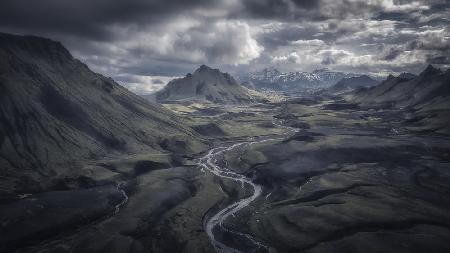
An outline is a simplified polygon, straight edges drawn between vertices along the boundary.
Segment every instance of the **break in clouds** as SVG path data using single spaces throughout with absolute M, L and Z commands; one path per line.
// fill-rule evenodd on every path
M 127 1 L 115 0 L 42 0 L 38 1 L 16 0 L 7 0 L 1 2 L 0 15 L 0 29 L 6 32 L 44 36 L 61 41 L 79 58 L 85 62 L 93 69 L 115 79 L 137 93 L 149 93 L 164 86 L 172 77 L 184 75 L 204 63 L 237 74 L 273 66 L 283 71 L 309 71 L 324 67 L 336 70 L 381 75 L 406 71 L 416 73 L 429 63 L 442 67 L 450 67 L 450 2 L 443 0 L 418 1 L 398 0 L 321 0 L 317 1 L 295 0 L 218 0 L 170 1 L 134 0 Z

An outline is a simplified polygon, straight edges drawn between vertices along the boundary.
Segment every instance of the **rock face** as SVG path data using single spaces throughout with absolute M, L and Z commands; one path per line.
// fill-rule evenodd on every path
M 0 163 L 1 173 L 0 184 L 7 192 L 2 191 L 1 195 L 16 192 L 30 192 L 42 190 L 52 186 L 51 180 L 61 175 L 73 173 L 78 164 L 107 155 L 112 156 L 117 154 L 146 152 L 150 150 L 188 152 L 195 150 L 201 144 L 196 141 L 196 133 L 170 112 L 137 96 L 110 79 L 91 71 L 87 66 L 76 59 L 58 42 L 38 37 L 0 34 Z
M 170 81 L 161 91 L 157 92 L 156 97 L 157 101 L 161 102 L 182 101 L 210 102 L 220 104 L 234 104 L 247 103 L 255 101 L 255 97 L 251 93 L 251 91 L 237 83 L 233 77 L 227 73 L 222 73 L 217 69 L 213 69 L 205 65 L 201 65 L 193 74 L 188 74 L 184 77 Z
M 339 93 L 348 92 L 361 87 L 370 87 L 375 85 L 379 83 L 378 82 L 370 77 L 366 75 L 361 75 L 363 76 L 354 77 L 344 78 L 334 85 L 330 87 L 327 91 L 330 93 Z
M 245 85 L 250 88 L 259 89 L 265 89 L 289 91 L 296 91 L 307 88 L 321 88 L 328 87 L 335 84 L 343 78 L 353 77 L 359 75 L 333 71 L 326 69 L 321 69 L 310 72 L 295 72 L 283 73 L 274 68 L 266 68 L 261 71 L 242 76 L 238 79 Z

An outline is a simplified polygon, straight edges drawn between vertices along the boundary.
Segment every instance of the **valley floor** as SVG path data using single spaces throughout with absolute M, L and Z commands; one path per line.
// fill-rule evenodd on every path
M 190 120 L 197 132 L 209 138 L 212 147 L 224 146 L 266 138 L 271 140 L 231 149 L 216 157 L 215 164 L 250 179 L 262 189 L 261 195 L 247 206 L 225 220 L 221 227 L 214 230 L 216 239 L 231 248 L 246 252 L 450 252 L 450 136 L 423 131 L 404 122 L 397 111 L 363 110 L 354 105 L 332 100 L 324 101 L 313 98 L 297 99 L 281 102 L 255 105 L 247 107 L 224 107 L 195 104 L 169 104 L 165 106 Z M 230 204 L 253 194 L 253 189 L 249 185 L 218 177 L 197 165 L 199 159 L 209 151 L 205 150 L 198 154 L 181 157 L 169 154 L 149 154 L 94 162 L 85 168 L 90 170 L 98 185 L 69 191 L 55 191 L 26 196 L 15 202 L 0 205 L 0 252 L 215 252 L 205 231 L 205 225 L 212 216 Z M 249 236 L 265 247 L 259 246 L 241 234 Z M 289 131 L 283 126 L 295 128 L 297 132 Z

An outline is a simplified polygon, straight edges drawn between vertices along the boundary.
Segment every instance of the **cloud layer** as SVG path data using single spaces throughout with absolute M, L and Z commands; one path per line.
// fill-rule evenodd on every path
M 311 70 L 324 67 L 345 71 L 378 74 L 408 71 L 418 73 L 428 62 L 443 67 L 450 67 L 450 3 L 445 0 L 290 0 L 205 0 L 183 1 L 131 0 L 127 1 L 115 0 L 42 0 L 38 1 L 16 0 L 7 0 L 0 2 L 0 31 L 45 36 L 61 41 L 75 54 L 95 70 L 113 77 L 137 93 L 148 93 L 163 86 L 171 77 L 183 75 L 191 71 L 201 64 L 208 64 L 233 73 L 245 72 L 271 66 L 275 66 L 285 71 Z

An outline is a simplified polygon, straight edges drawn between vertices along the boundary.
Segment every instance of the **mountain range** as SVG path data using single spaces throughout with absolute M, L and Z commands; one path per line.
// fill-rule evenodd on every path
M 386 109 L 393 109 L 402 111 L 407 114 L 408 122 L 435 131 L 443 131 L 448 132 L 448 126 L 450 122 L 450 68 L 444 71 L 429 65 L 417 76 L 412 74 L 404 73 L 396 77 L 391 75 L 384 81 L 380 84 L 369 88 L 359 89 L 345 97 L 351 102 L 359 104 L 363 108 Z
M 357 102 L 363 106 L 399 108 L 407 108 L 428 106 L 447 102 L 445 98 L 450 97 L 450 70 L 443 71 L 432 66 L 433 65 L 428 65 L 428 67 L 417 76 L 402 74 L 396 77 L 392 75 L 388 76 L 386 80 L 379 85 L 372 87 L 356 91 L 352 96 L 352 101 Z
M 239 80 L 246 86 L 253 89 L 265 89 L 289 91 L 296 91 L 308 88 L 324 88 L 332 86 L 342 79 L 345 78 L 361 76 L 357 74 L 334 71 L 327 69 L 319 69 L 312 72 L 295 72 L 283 73 L 275 68 L 266 68 L 261 71 L 239 76 Z
M 38 37 L 0 34 L 0 149 L 1 183 L 9 192 L 2 192 L 2 199 L 12 192 L 36 191 L 56 186 L 57 182 L 48 178 L 62 178 L 77 171 L 78 166 L 87 161 L 107 156 L 153 151 L 185 153 L 194 152 L 202 145 L 202 137 L 181 118 L 158 104 L 153 104 L 129 91 L 109 78 L 93 72 L 84 64 L 75 58 L 58 42 Z M 380 84 L 368 76 L 358 76 L 325 70 L 284 74 L 274 69 L 267 69 L 258 75 L 251 75 L 251 80 L 258 80 L 266 84 L 279 85 L 283 90 L 296 80 L 302 80 L 308 84 L 328 85 L 341 77 L 341 80 L 329 90 L 344 91 L 358 88 L 345 96 L 349 101 L 368 108 L 385 108 L 404 109 L 411 114 L 411 118 L 437 128 L 446 126 L 450 104 L 450 70 L 443 71 L 430 65 L 419 75 L 404 73 L 396 77 L 390 76 Z M 255 92 L 242 86 L 227 73 L 203 65 L 183 78 L 173 80 L 161 91 L 156 94 L 158 101 L 194 101 L 224 104 L 252 103 L 262 98 Z

